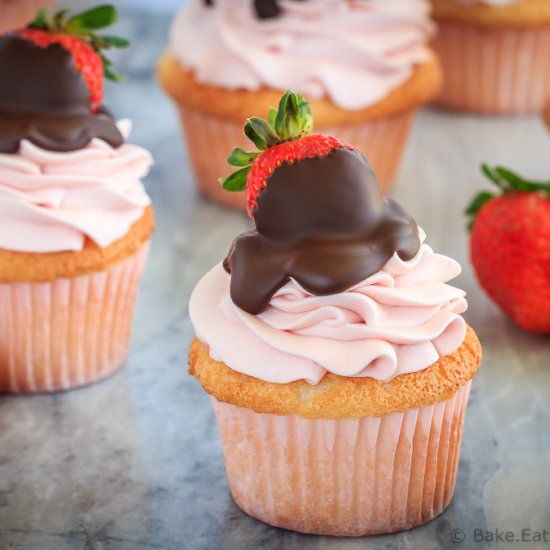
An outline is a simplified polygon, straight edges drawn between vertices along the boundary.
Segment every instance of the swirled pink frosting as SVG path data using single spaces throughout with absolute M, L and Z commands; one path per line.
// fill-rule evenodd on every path
M 267 310 L 255 317 L 234 306 L 229 293 L 230 277 L 219 263 L 196 286 L 190 301 L 190 316 L 198 338 L 209 345 L 211 356 L 238 372 L 269 382 L 284 384 L 301 379 L 316 385 L 327 372 L 342 376 L 371 378 L 386 381 L 402 374 L 419 371 L 459 348 L 465 338 L 466 324 L 461 315 L 467 308 L 464 291 L 445 284 L 461 272 L 459 264 L 450 258 L 437 254 L 426 244 L 422 244 L 416 256 L 409 261 L 403 261 L 395 254 L 379 272 L 343 293 L 327 296 L 312 296 L 292 280 L 274 295 Z
M 39 253 L 82 250 L 87 236 L 100 247 L 106 247 L 126 234 L 133 223 L 139 219 L 151 202 L 140 180 L 148 173 L 153 161 L 151 155 L 142 147 L 126 144 L 116 149 L 96 138 L 85 149 L 64 153 L 46 151 L 24 140 L 16 154 L 0 154 L 0 248 L 13 251 Z M 130 129 L 130 121 L 123 121 L 117 125 L 126 139 Z
M 310 97 L 317 98 L 327 95 L 340 107 L 351 110 L 363 108 L 376 103 L 405 82 L 412 74 L 415 65 L 429 60 L 427 42 L 433 30 L 429 17 L 429 4 L 423 0 L 309 0 L 305 2 L 282 0 L 283 16 L 271 19 L 258 19 L 250 0 L 216 0 L 214 7 L 208 8 L 202 0 L 191 0 L 174 20 L 171 35 L 171 49 L 185 67 L 193 69 L 199 82 L 231 89 L 257 90 L 263 86 L 279 89 L 293 88 Z

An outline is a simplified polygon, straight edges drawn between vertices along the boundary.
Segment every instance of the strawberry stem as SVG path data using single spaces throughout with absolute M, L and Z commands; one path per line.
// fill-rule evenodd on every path
M 105 78 L 115 81 L 122 81 L 122 76 L 111 69 L 111 63 L 102 52 L 111 48 L 126 48 L 131 44 L 126 39 L 110 35 L 98 35 L 95 31 L 111 26 L 118 20 L 118 14 L 116 8 L 111 5 L 101 5 L 67 18 L 71 10 L 63 9 L 51 16 L 45 8 L 41 9 L 32 23 L 28 24 L 28 28 L 44 30 L 52 34 L 63 34 L 74 36 L 91 45 L 100 56 L 103 62 Z
M 529 180 L 506 168 L 499 166 L 492 168 L 487 164 L 483 163 L 481 167 L 482 173 L 499 189 L 502 194 L 523 192 L 540 193 L 544 193 L 550 196 L 550 181 L 544 182 Z M 477 215 L 485 204 L 499 195 L 489 191 L 483 191 L 477 194 L 465 210 L 465 214 L 468 218 L 468 228 L 470 231 L 475 222 Z
M 254 161 L 261 152 L 269 148 L 285 142 L 297 140 L 313 132 L 313 115 L 310 107 L 303 97 L 294 91 L 288 90 L 281 98 L 278 109 L 270 108 L 268 115 L 268 121 L 254 116 L 246 120 L 244 131 L 246 135 L 254 144 L 259 152 L 248 153 L 239 148 L 235 149 L 228 159 L 228 163 L 233 166 L 246 166 L 248 170 L 243 181 L 244 170 L 240 170 L 228 177 L 219 180 L 227 191 L 241 191 L 245 189 L 247 175 Z
M 540 182 L 526 179 L 514 172 L 503 167 L 499 166 L 492 168 L 484 163 L 481 168 L 484 175 L 505 193 L 510 192 L 542 192 L 550 195 L 550 180 L 546 182 Z
M 49 23 L 50 21 L 47 9 L 45 8 L 41 8 L 38 13 L 34 20 L 28 25 L 28 28 L 43 29 L 49 27 Z

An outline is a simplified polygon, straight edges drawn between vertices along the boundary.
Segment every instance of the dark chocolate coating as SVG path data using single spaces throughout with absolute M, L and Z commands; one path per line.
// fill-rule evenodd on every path
M 263 19 L 267 19 L 276 17 L 281 14 L 281 9 L 278 5 L 277 0 L 254 0 L 254 6 L 259 18 Z
M 0 38 L 0 64 L 2 75 L 0 82 L 0 153 L 16 153 L 21 140 L 26 139 L 45 149 L 63 152 L 84 148 L 94 138 L 100 138 L 114 147 L 120 146 L 124 141 L 110 113 L 104 109 L 95 114 L 91 112 L 89 93 L 85 83 L 75 67 L 71 56 L 62 46 L 55 44 L 43 49 L 11 33 Z
M 256 230 L 237 237 L 223 265 L 231 275 L 231 298 L 238 307 L 252 314 L 257 314 L 264 310 L 275 292 L 293 278 L 308 291 L 315 295 L 326 295 L 345 291 L 381 269 L 396 251 L 403 260 L 413 259 L 420 246 L 417 224 L 395 201 L 382 195 L 374 174 L 366 159 L 356 151 L 340 148 L 321 158 L 308 159 L 292 164 L 284 163 L 268 178 L 266 188 L 262 190 L 257 200 L 257 207 L 253 212 Z
M 277 17 L 283 12 L 279 5 L 278 0 L 250 0 L 253 4 L 257 14 L 260 19 L 268 19 L 272 18 Z M 214 0 L 202 0 L 206 5 L 212 7 L 214 4 Z M 303 0 L 293 0 L 296 1 L 305 1 Z

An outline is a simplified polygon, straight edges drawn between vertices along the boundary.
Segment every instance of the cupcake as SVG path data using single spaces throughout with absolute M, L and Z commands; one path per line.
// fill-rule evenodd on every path
M 550 91 L 550 3 L 546 0 L 431 0 L 435 19 L 439 27 L 434 46 L 441 60 L 444 76 L 443 88 L 437 101 L 440 105 L 456 109 L 486 113 L 506 114 L 540 112 Z
M 117 123 L 102 105 L 104 69 L 98 53 L 87 41 L 92 38 L 81 24 L 77 37 L 70 35 L 64 19 L 58 16 L 55 33 L 46 18 L 41 28 L 26 29 L 0 37 L 0 64 L 3 78 L 0 95 L 0 392 L 25 393 L 64 390 L 84 385 L 109 375 L 122 365 L 126 357 L 138 284 L 146 259 L 153 226 L 153 209 L 140 179 L 147 174 L 152 163 L 151 155 L 142 148 L 125 143 L 131 126 L 127 120 Z M 94 25 L 95 18 L 88 13 L 82 15 L 88 25 Z M 113 20 L 116 14 L 113 8 L 104 8 Z M 124 40 L 111 38 L 113 42 L 124 44 Z
M 461 316 L 467 306 L 464 292 L 446 283 L 461 272 L 458 263 L 433 251 L 425 241 L 425 234 L 401 206 L 382 195 L 370 164 L 357 149 L 332 136 L 308 134 L 311 124 L 308 106 L 294 93 L 286 94 L 273 126 L 252 118 L 246 134 L 265 147 L 260 155 L 237 150 L 230 157 L 234 164 L 253 163 L 223 181 L 227 188 L 241 188 L 244 169 L 246 194 L 255 229 L 236 238 L 226 258 L 202 278 L 191 296 L 190 315 L 196 334 L 189 351 L 190 372 L 211 396 L 219 427 L 230 489 L 238 506 L 248 514 L 271 525 L 307 533 L 356 536 L 394 532 L 420 525 L 442 512 L 450 504 L 455 484 L 462 430 L 471 382 L 480 364 L 481 350 L 477 337 Z
M 428 16 L 428 4 L 422 0 L 374 0 L 367 2 L 344 2 L 340 0 L 310 0 L 306 2 L 265 0 L 253 2 L 249 0 L 190 0 L 173 22 L 170 45 L 159 63 L 158 74 L 161 84 L 177 105 L 187 142 L 189 157 L 201 192 L 210 198 L 231 206 L 244 208 L 243 196 L 224 193 L 216 181 L 225 168 L 226 152 L 236 145 L 246 145 L 241 129 L 244 119 L 252 114 L 263 116 L 268 109 L 277 105 L 280 95 L 288 88 L 294 88 L 310 97 L 319 130 L 357 144 L 368 154 L 384 190 L 388 190 L 393 179 L 415 114 L 419 107 L 434 98 L 440 87 L 439 67 L 428 45 L 433 29 Z
M 25 25 L 34 19 L 40 10 L 44 8 L 51 7 L 54 2 L 53 0 L 0 0 L 0 33 L 5 33 L 19 28 Z

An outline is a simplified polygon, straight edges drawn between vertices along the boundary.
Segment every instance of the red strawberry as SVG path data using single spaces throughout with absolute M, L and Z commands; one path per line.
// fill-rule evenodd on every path
M 91 110 L 95 113 L 103 101 L 104 77 L 117 81 L 121 77 L 110 69 L 110 62 L 101 54 L 102 50 L 114 47 L 126 47 L 130 44 L 126 40 L 112 36 L 98 36 L 95 31 L 110 25 L 117 20 L 117 12 L 113 6 L 104 5 L 73 16 L 67 19 L 68 10 L 62 10 L 51 19 L 46 11 L 42 10 L 34 21 L 28 27 L 17 32 L 19 36 L 28 40 L 38 47 L 46 48 L 53 44 L 59 44 L 70 53 L 73 58 L 75 67 L 82 77 L 89 91 Z
M 483 171 L 503 192 L 499 197 L 490 192 L 484 192 L 476 197 L 466 212 L 473 217 L 471 241 L 471 259 L 481 286 L 498 305 L 507 314 L 522 328 L 537 333 L 550 333 L 550 182 L 543 183 L 524 180 L 516 174 L 500 167 L 491 169 L 484 164 Z
M 242 168 L 221 181 L 225 189 L 231 191 L 246 191 L 249 215 L 253 218 L 253 211 L 257 205 L 256 200 L 262 189 L 266 187 L 269 176 L 284 162 L 294 163 L 307 158 L 325 157 L 336 148 L 354 149 L 335 137 L 311 133 L 313 126 L 313 116 L 308 104 L 299 94 L 288 90 L 281 99 L 278 110 L 272 109 L 269 114 L 269 122 L 257 117 L 247 119 L 245 126 L 245 133 L 261 152 L 246 152 L 237 147 L 227 160 L 230 165 Z

